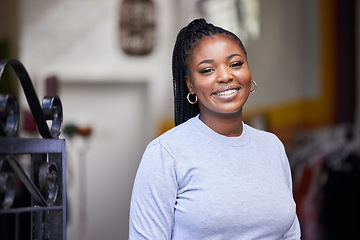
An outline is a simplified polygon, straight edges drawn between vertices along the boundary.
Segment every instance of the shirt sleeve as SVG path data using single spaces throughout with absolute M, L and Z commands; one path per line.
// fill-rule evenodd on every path
M 144 153 L 135 178 L 130 205 L 129 230 L 129 239 L 156 239 L 160 240 L 165 239 L 171 239 L 171 235 L 174 221 L 174 214 L 177 192 L 177 187 L 174 160 L 165 148 L 159 143 L 153 144 L 148 146 Z
M 294 222 L 292 226 L 289 230 L 289 231 L 285 233 L 283 239 L 286 240 L 297 240 L 301 239 L 300 226 L 299 221 L 297 215 L 294 220 Z
M 284 235 L 282 239 L 287 240 L 297 240 L 301 239 L 301 233 L 300 224 L 297 215 L 295 215 L 294 221 L 291 227 Z M 285 149 L 283 145 L 284 144 L 281 144 L 282 150 L 282 158 L 284 166 L 284 170 L 287 183 L 292 194 L 293 190 L 291 170 L 288 158 L 287 157 Z

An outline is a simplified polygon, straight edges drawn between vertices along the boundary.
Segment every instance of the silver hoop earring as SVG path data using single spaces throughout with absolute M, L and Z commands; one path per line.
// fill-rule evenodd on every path
M 252 92 L 252 93 L 256 91 L 257 89 L 257 85 L 256 81 L 252 80 L 251 81 L 251 85 L 253 83 L 254 84 L 254 88 L 253 88 L 249 91 Z
M 197 101 L 198 100 L 196 95 L 194 93 L 195 97 L 195 101 L 191 101 L 190 98 L 191 93 L 189 92 L 187 96 L 187 99 L 190 104 L 195 104 Z

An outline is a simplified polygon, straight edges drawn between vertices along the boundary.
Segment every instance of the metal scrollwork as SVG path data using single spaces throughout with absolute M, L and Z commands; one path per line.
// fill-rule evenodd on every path
M 26 97 L 28 103 L 34 118 L 35 122 L 40 134 L 44 138 L 58 138 L 60 134 L 62 125 L 62 107 L 60 99 L 57 96 L 53 97 L 45 97 L 43 101 L 43 107 L 41 106 L 38 98 L 33 86 L 30 78 L 26 70 L 23 65 L 19 61 L 12 59 L 8 60 L 0 60 L 0 79 L 3 72 L 6 66 L 11 66 L 17 75 L 20 81 Z M 52 126 L 50 131 L 46 121 L 46 120 L 53 120 Z
M 0 172 L 0 205 L 2 209 L 9 209 L 12 205 L 14 201 L 15 195 L 15 178 L 13 174 L 12 173 L 4 172 Z
M 2 136 L 13 137 L 17 134 L 18 129 L 19 125 L 19 105 L 14 95 L 10 94 L 0 94 L 0 133 Z
M 4 162 L 4 159 L 0 159 L 0 208 L 3 209 L 10 209 L 13 204 L 15 197 L 15 192 L 16 184 L 14 175 L 11 173 L 2 171 L 2 166 Z
M 39 187 L 40 191 L 44 197 L 48 205 L 52 205 L 56 200 L 58 192 L 59 187 L 58 180 L 58 170 L 57 165 L 53 162 L 45 162 L 40 166 L 39 177 Z
M 65 139 L 59 139 L 61 133 L 63 120 L 63 110 L 59 96 L 45 96 L 40 103 L 30 78 L 24 66 L 17 60 L 0 60 L 0 81 L 4 70 L 8 66 L 12 68 L 20 81 L 25 97 L 41 138 L 35 137 L 22 137 L 18 133 L 20 116 L 19 103 L 13 94 L 0 94 L 0 220 L 0 228 L 8 230 L 7 232 L 0 230 L 0 239 L 33 239 L 66 240 L 67 219 L 66 166 L 66 160 Z
M 59 97 L 55 96 L 45 96 L 43 99 L 42 104 L 42 108 L 45 119 L 46 120 L 52 120 L 52 123 L 50 131 L 51 135 L 55 138 L 59 137 L 61 133 L 63 118 L 63 116 L 62 105 Z

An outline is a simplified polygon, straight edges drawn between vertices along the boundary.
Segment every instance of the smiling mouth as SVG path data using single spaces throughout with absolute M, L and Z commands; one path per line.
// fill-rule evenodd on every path
M 229 90 L 221 92 L 216 93 L 216 95 L 221 96 L 225 96 L 233 94 L 237 92 L 239 90 L 235 89 L 230 89 L 232 90 Z

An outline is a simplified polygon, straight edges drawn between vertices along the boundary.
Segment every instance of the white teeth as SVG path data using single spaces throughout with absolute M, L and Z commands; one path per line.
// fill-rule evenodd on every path
M 238 90 L 233 89 L 232 90 L 228 90 L 223 92 L 217 93 L 217 95 L 222 96 L 230 95 L 236 92 Z

